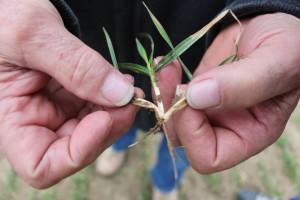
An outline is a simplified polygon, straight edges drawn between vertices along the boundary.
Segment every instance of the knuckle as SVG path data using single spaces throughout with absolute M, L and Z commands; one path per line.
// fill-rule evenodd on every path
M 43 173 L 37 173 L 36 171 L 32 170 L 32 171 L 27 173 L 24 177 L 25 182 L 26 182 L 31 186 L 37 189 L 43 189 L 48 187 L 51 185 L 46 185 L 44 182 L 44 177 L 45 179 L 44 175 L 41 174 Z
M 0 15 L 1 25 L 6 28 L 0 30 L 0 36 L 1 40 L 6 40 L 7 44 L 6 47 L 6 51 L 11 52 L 9 51 L 16 52 L 13 54 L 18 55 L 31 54 L 30 49 L 32 48 L 40 47 L 46 44 L 46 40 L 49 44 L 49 39 L 54 38 L 52 37 L 58 34 L 56 30 L 59 23 L 63 28 L 61 19 L 55 9 L 51 7 L 51 4 L 47 5 L 47 1 L 21 2 L 14 0 L 10 1 L 1 1 L 0 10 Z M 26 58 L 19 58 L 25 60 L 20 60 L 21 63 L 26 63 Z
M 54 185 L 52 184 L 46 184 L 39 182 L 35 181 L 35 182 L 30 181 L 32 182 L 28 182 L 29 185 L 34 188 L 37 189 L 41 190 L 49 188 Z
M 51 174 L 49 174 L 50 164 L 50 162 L 47 158 L 45 161 L 45 164 L 40 164 L 42 163 L 37 164 L 33 162 L 29 163 L 27 163 L 27 166 L 24 166 L 24 171 L 22 170 L 20 175 L 25 181 L 27 183 L 31 186 L 37 189 L 44 189 L 49 187 L 53 185 L 55 183 L 54 182 L 51 177 Z
M 67 55 L 70 64 L 70 68 L 69 79 L 71 89 L 78 91 L 78 96 L 85 97 L 89 96 L 91 91 L 97 91 L 101 85 L 107 75 L 111 70 L 107 63 L 101 57 L 98 53 L 92 50 L 88 47 L 83 46 L 76 50 L 71 54 Z M 80 91 L 76 89 L 81 88 Z
M 219 171 L 219 166 L 216 162 L 212 161 L 205 162 L 205 163 L 202 161 L 193 161 L 192 160 L 191 165 L 198 173 L 207 175 L 208 174 L 209 174 Z
M 13 24 L 9 26 L 13 26 L 8 30 L 11 30 L 11 33 L 14 38 L 16 42 L 24 42 L 30 40 L 36 33 L 40 31 L 40 27 L 42 24 L 42 12 L 37 9 L 31 8 L 27 8 L 23 10 L 21 14 L 16 17 L 14 24 Z
M 1 5 L 3 3 L 5 4 L 0 6 L 0 16 L 3 27 L 10 27 L 8 29 L 17 39 L 22 40 L 29 37 L 34 33 L 38 31 L 42 27 L 47 27 L 49 22 L 53 21 L 59 21 L 60 19 L 58 13 L 51 6 L 51 4 L 48 5 L 47 3 L 38 1 L 34 2 L 21 2 L 14 0 L 9 1 L 1 1 Z

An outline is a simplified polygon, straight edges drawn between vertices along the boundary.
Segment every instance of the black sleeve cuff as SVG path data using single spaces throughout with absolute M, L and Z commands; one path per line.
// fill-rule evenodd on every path
M 81 35 L 79 20 L 78 19 L 72 10 L 67 3 L 63 0 L 50 0 L 52 3 L 56 8 L 60 14 L 64 22 L 65 26 L 70 32 L 78 37 L 82 36 Z
M 239 18 L 251 17 L 252 16 L 269 13 L 282 12 L 290 14 L 300 18 L 300 1 L 298 0 L 235 0 L 228 4 L 227 8 L 231 9 Z
M 300 0 L 227 0 L 227 5 L 225 9 L 231 9 L 239 19 L 242 19 L 252 17 L 263 14 L 281 12 L 293 15 L 300 18 Z M 228 15 L 220 24 L 212 29 L 209 33 L 206 38 L 206 45 L 207 47 L 211 44 L 213 40 L 222 29 L 228 25 L 234 22 L 234 19 Z

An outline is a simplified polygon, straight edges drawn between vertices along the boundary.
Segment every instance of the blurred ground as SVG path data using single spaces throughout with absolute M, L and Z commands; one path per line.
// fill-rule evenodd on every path
M 214 200 L 223 199 L 228 200 L 235 199 L 235 194 L 242 188 L 249 188 L 286 199 L 300 193 L 300 107 L 298 106 L 283 135 L 277 142 L 265 151 L 231 170 L 216 174 L 207 176 L 197 175 L 191 168 L 185 177 L 181 188 L 180 195 L 180 200 Z M 110 179 L 100 177 L 94 171 L 93 166 L 91 166 L 50 189 L 42 191 L 33 190 L 16 177 L 14 172 L 4 158 L 0 158 L 0 200 L 106 200 L 149 200 L 151 193 L 151 187 L 149 183 L 148 171 L 154 159 L 158 142 L 160 138 L 156 137 L 149 140 L 145 143 L 141 144 L 130 150 L 129 158 L 125 167 L 114 177 Z

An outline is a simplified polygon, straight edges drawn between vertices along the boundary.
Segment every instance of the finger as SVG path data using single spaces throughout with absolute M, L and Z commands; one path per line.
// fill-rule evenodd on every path
M 199 65 L 199 66 L 194 73 L 194 77 L 198 77 L 197 76 L 210 70 L 217 67 L 223 60 L 236 53 L 236 47 L 235 45 L 237 37 L 240 33 L 240 28 L 238 24 L 232 24 L 234 25 L 229 26 L 220 33 L 214 40 L 205 53 Z M 247 25 L 247 21 L 243 20 L 243 26 Z
M 71 119 L 65 122 L 60 128 L 56 130 L 56 133 L 59 138 L 62 138 L 67 136 L 71 136 L 76 128 L 80 122 L 80 120 L 78 119 L 72 118 L 74 119 Z
M 62 125 L 56 132 L 56 134 L 60 137 L 64 137 L 69 135 L 72 134 L 80 121 L 82 119 L 86 116 L 94 112 L 97 112 L 103 110 L 107 111 L 110 115 L 113 121 L 110 136 L 107 140 L 110 140 L 106 143 L 112 144 L 111 143 L 116 140 L 131 127 L 135 119 L 136 114 L 139 109 L 138 107 L 131 104 L 128 105 L 124 107 L 118 108 L 106 108 L 89 103 L 87 103 L 83 109 L 80 112 L 77 117 L 69 120 Z M 136 87 L 135 92 L 135 96 L 140 97 L 138 98 L 143 98 L 144 94 L 142 90 Z
M 175 124 L 178 136 L 184 148 L 192 167 L 199 173 L 206 174 L 227 169 L 236 165 L 251 156 L 249 153 L 248 148 L 252 143 L 252 141 L 249 142 L 234 131 L 220 126 L 214 127 L 211 125 L 205 114 L 199 111 L 196 111 L 189 107 L 188 107 L 176 114 L 176 124 Z M 248 133 L 249 137 L 250 133 Z
M 139 109 L 140 108 L 132 104 L 119 108 L 104 108 L 110 115 L 112 117 L 112 121 L 113 121 L 111 133 L 109 138 L 107 138 L 107 143 L 110 144 L 117 140 L 118 139 L 131 128 L 133 124 L 136 117 L 136 115 Z M 141 89 L 135 88 L 135 96 L 140 98 L 144 98 L 144 94 Z
M 300 95 L 300 89 L 298 89 L 277 97 L 268 101 L 263 102 L 251 108 L 252 113 L 259 121 L 267 126 L 268 124 L 272 124 L 272 126 L 271 126 L 274 130 L 278 130 L 281 126 L 282 131 L 280 132 L 283 132 L 283 128 L 285 128 L 285 125 L 290 117 L 290 116 L 295 109 L 299 101 Z
M 15 168 L 18 174 L 25 179 L 28 183 L 37 188 L 43 188 L 48 187 L 56 183 L 65 177 L 70 175 L 94 161 L 97 157 L 104 149 L 108 144 L 105 143 L 105 139 L 107 138 L 111 128 L 112 120 L 109 114 L 105 112 L 96 112 L 85 117 L 76 127 L 72 135 L 65 137 L 59 139 L 57 135 L 50 130 L 43 127 L 35 126 L 36 125 L 15 128 L 10 137 L 2 138 L 3 149 L 9 160 Z M 7 145 L 12 143 L 15 145 Z
M 293 90 L 300 86 L 300 70 L 299 66 L 300 58 L 298 55 L 300 42 L 299 37 L 299 20 L 293 17 L 282 14 L 261 16 L 247 22 L 239 44 L 239 51 L 240 61 L 217 68 L 217 66 L 220 61 L 220 55 L 225 58 L 226 51 L 221 49 L 231 49 L 232 45 L 228 43 L 228 38 L 232 38 L 232 34 L 225 32 L 220 35 L 221 39 L 217 38 L 204 58 L 203 64 L 216 66 L 202 72 L 200 71 L 195 79 L 189 86 L 187 97 L 190 106 L 197 109 L 205 109 L 213 107 L 225 108 L 232 107 L 236 108 L 243 107 L 248 107 L 266 100 Z M 225 46 L 223 44 L 222 38 L 224 38 Z
M 249 57 L 222 67 L 216 68 L 198 76 L 190 84 L 187 91 L 187 99 L 190 106 L 196 109 L 205 109 L 214 107 L 223 108 L 232 108 L 249 107 L 266 100 L 293 90 L 300 86 L 300 71 L 296 65 L 282 58 L 281 52 L 277 49 L 273 49 L 269 47 L 262 47 L 254 52 Z
M 165 112 L 172 106 L 176 93 L 177 88 L 181 82 L 182 76 L 182 72 L 181 67 L 178 61 L 174 61 L 174 62 L 167 66 L 161 70 L 159 72 L 157 75 L 158 83 L 160 90 L 161 94 L 161 98 L 163 102 L 165 110 Z M 172 119 L 171 119 L 166 123 L 166 127 L 169 140 L 170 139 L 172 144 L 176 146 L 179 145 L 179 142 L 176 135 L 173 124 Z
M 116 70 L 99 54 L 90 48 L 70 33 L 60 24 L 50 23 L 48 28 L 34 34 L 35 36 L 34 40 L 24 41 L 22 45 L 26 59 L 23 64 L 36 70 L 44 72 L 48 74 L 55 79 L 67 89 L 81 98 L 92 102 L 99 105 L 108 106 L 122 106 L 127 104 L 133 96 L 134 88 L 130 81 L 126 77 Z
M 182 83 L 181 82 L 182 76 L 182 72 L 181 67 L 178 61 L 175 61 L 170 64 L 158 72 L 160 73 L 157 74 L 158 84 L 160 89 L 161 95 L 162 100 L 166 109 L 171 108 L 169 107 L 173 104 L 173 100 L 175 96 L 177 86 Z M 156 60 L 160 59 L 161 58 L 157 58 Z
M 257 106 L 249 112 L 234 111 L 230 112 L 230 118 L 225 120 L 232 122 L 225 126 L 215 121 L 216 126 L 213 126 L 206 116 L 204 112 L 196 111 L 189 107 L 186 108 L 175 115 L 175 122 L 176 130 L 181 142 L 185 149 L 192 166 L 200 173 L 209 173 L 223 170 L 232 167 L 258 153 L 276 141 L 283 131 L 286 124 L 300 97 L 300 92 L 297 90 L 272 100 L 263 103 Z M 226 117 L 226 113 L 221 113 L 221 117 Z M 231 124 L 237 124 L 234 126 Z

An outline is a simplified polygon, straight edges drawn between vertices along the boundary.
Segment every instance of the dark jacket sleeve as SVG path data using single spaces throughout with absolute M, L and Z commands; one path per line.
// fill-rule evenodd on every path
M 80 37 L 81 32 L 80 31 L 80 25 L 78 19 L 72 10 L 64 0 L 50 0 L 52 3 L 56 8 L 60 14 L 64 22 L 65 26 L 70 32 L 78 37 Z
M 300 0 L 226 0 L 226 9 L 231 9 L 238 18 L 240 19 L 252 17 L 262 14 L 273 13 L 278 12 L 282 12 L 290 14 L 300 18 Z M 208 47 L 212 42 L 219 32 L 225 27 L 235 21 L 229 14 L 219 25 L 213 28 L 209 33 L 206 38 L 206 47 Z
M 284 12 L 296 16 L 300 18 L 300 0 L 225 0 L 227 7 L 233 11 L 240 19 L 257 15 L 262 14 L 278 12 Z M 78 19 L 72 10 L 64 0 L 50 0 L 54 5 L 60 13 L 64 21 L 66 27 L 69 31 L 75 35 L 80 37 L 80 25 Z M 227 24 L 232 22 L 232 18 L 228 18 Z
M 300 18 L 300 1 L 298 0 L 227 0 L 227 8 L 229 8 L 240 18 L 250 17 L 256 15 L 269 13 L 280 12 L 291 14 Z

